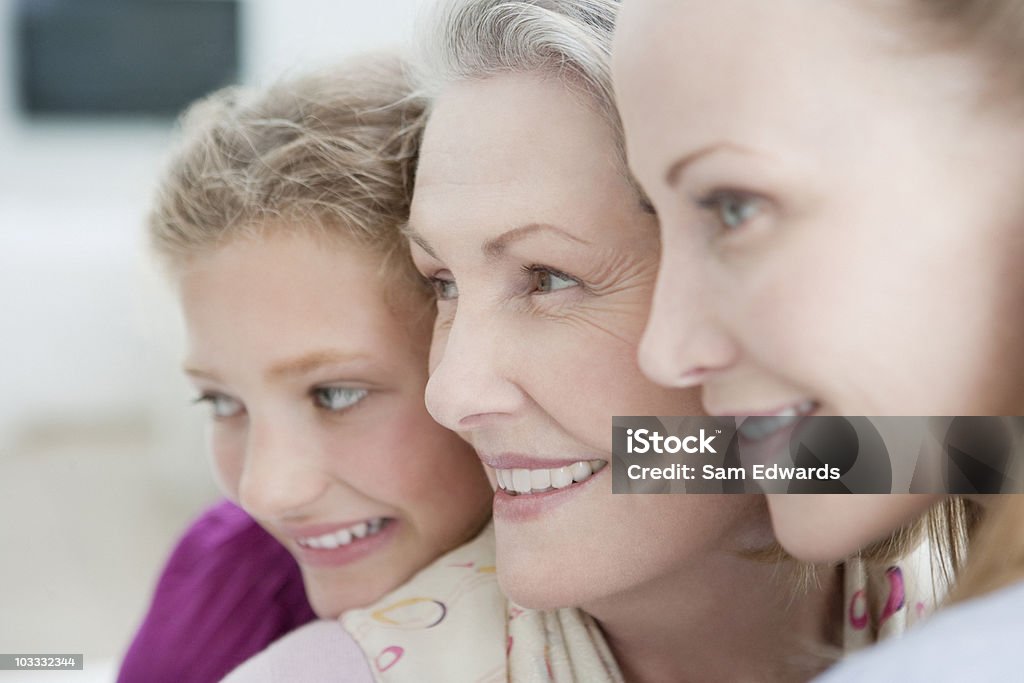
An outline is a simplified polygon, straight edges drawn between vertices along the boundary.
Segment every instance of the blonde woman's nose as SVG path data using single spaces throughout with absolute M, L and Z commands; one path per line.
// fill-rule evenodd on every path
M 699 385 L 718 372 L 730 366 L 737 359 L 738 349 L 716 312 L 717 301 L 706 284 L 700 281 L 698 271 L 689 264 L 676 263 L 670 256 L 663 256 L 647 325 L 640 344 L 638 358 L 641 369 L 651 380 L 666 387 L 683 388 Z

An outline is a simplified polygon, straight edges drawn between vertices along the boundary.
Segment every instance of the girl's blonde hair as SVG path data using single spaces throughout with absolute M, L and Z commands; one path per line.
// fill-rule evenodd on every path
M 412 266 L 400 226 L 407 218 L 423 110 L 411 94 L 402 63 L 395 55 L 367 56 L 322 72 L 282 81 L 265 90 L 237 87 L 223 89 L 194 104 L 181 118 L 182 138 L 158 190 L 148 223 L 149 237 L 157 253 L 172 270 L 239 237 L 257 235 L 266 230 L 307 233 L 360 246 L 381 257 L 381 274 L 401 279 L 404 286 L 387 288 L 390 294 L 413 290 L 427 294 Z

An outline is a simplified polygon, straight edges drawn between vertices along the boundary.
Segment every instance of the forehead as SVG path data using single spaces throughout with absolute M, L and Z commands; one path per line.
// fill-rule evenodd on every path
M 631 161 L 639 162 L 645 184 L 653 180 L 643 167 L 657 159 L 657 167 L 667 163 L 660 155 L 728 139 L 768 150 L 796 143 L 816 147 L 850 141 L 857 131 L 836 131 L 855 118 L 877 116 L 880 106 L 909 83 L 878 83 L 878 73 L 892 73 L 891 62 L 898 57 L 897 27 L 883 20 L 887 16 L 857 3 L 841 1 L 825 3 L 789 0 L 767 3 L 757 0 L 635 0 L 625 4 L 615 42 L 613 63 L 615 83 L 626 124 Z
M 276 346 L 301 346 L 328 341 L 353 344 L 386 332 L 396 322 L 384 298 L 384 279 L 379 275 L 380 257 L 354 246 L 336 244 L 298 232 L 286 235 L 268 230 L 258 236 L 237 239 L 213 251 L 194 258 L 180 273 L 179 290 L 192 341 L 214 349 L 234 344 L 271 351 Z
M 449 86 L 438 98 L 426 130 L 418 168 L 411 223 L 423 235 L 442 225 L 484 218 L 506 229 L 525 222 L 553 220 L 551 212 L 571 215 L 578 212 L 602 191 L 619 199 L 628 188 L 618 164 L 613 132 L 602 116 L 588 104 L 584 94 L 571 91 L 560 78 L 539 73 L 500 75 L 483 80 L 465 81 Z

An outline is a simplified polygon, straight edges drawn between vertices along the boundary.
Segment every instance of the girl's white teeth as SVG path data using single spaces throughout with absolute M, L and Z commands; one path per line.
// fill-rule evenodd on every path
M 546 469 L 527 469 L 523 468 L 505 469 L 495 469 L 498 487 L 510 493 L 517 495 L 539 493 L 551 490 L 564 488 L 575 482 L 584 482 L 601 469 L 607 464 L 604 460 L 579 461 L 569 466 Z
M 305 547 L 317 549 L 332 549 L 350 544 L 354 540 L 374 535 L 380 531 L 384 522 L 384 518 L 375 518 L 364 522 L 360 522 L 352 526 L 327 534 L 315 537 L 301 538 L 297 539 L 298 544 Z

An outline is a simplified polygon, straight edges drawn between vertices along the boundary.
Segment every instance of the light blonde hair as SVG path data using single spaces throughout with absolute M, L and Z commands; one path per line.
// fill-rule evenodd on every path
M 413 298 L 426 306 L 428 291 L 415 273 L 400 226 L 407 219 L 415 161 L 423 119 L 422 105 L 410 96 L 411 90 L 398 56 L 372 54 L 317 73 L 284 80 L 265 90 L 237 87 L 223 89 L 194 104 L 181 118 L 182 140 L 160 184 L 148 223 L 150 241 L 165 264 L 174 270 L 196 257 L 242 237 L 257 236 L 268 230 L 305 233 L 365 249 L 381 258 L 380 272 L 400 286 L 388 287 L 389 301 L 394 302 L 408 292 L 419 292 Z
M 910 27 L 919 33 L 925 48 L 959 52 L 975 56 L 987 81 L 980 90 L 981 104 L 991 111 L 1009 114 L 1014 123 L 1018 122 L 1024 102 L 1024 4 L 1017 0 L 911 0 L 898 5 L 913 22 Z M 983 511 L 975 503 L 966 503 L 973 521 L 969 557 L 950 595 L 952 602 L 980 595 L 1024 579 L 1024 495 L 1001 494 Z
M 913 0 L 908 6 L 917 24 L 917 28 L 924 31 L 926 44 L 942 50 L 966 51 L 975 55 L 985 64 L 990 86 L 982 91 L 988 104 L 1006 104 L 1008 98 L 1018 105 L 1013 108 L 1015 113 L 1019 113 L 1024 94 L 1024 5 L 1018 0 Z
M 970 558 L 951 594 L 952 602 L 976 597 L 1024 580 L 1024 494 L 1001 494 L 985 513 L 974 540 Z

